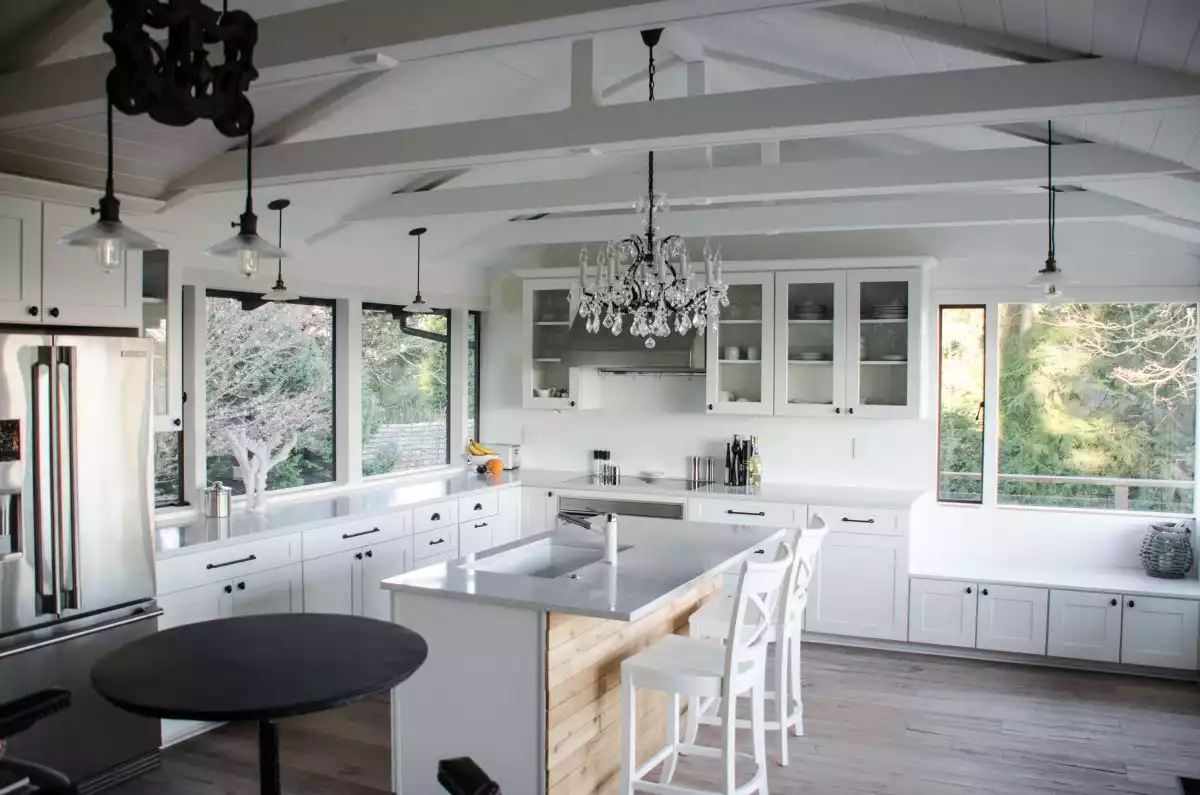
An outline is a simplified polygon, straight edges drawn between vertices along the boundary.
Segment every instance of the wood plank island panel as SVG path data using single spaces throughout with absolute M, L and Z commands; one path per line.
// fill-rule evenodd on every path
M 548 795 L 610 795 L 619 791 L 621 714 L 620 709 L 621 662 L 669 633 L 686 634 L 688 619 L 721 586 L 721 577 L 714 577 L 637 621 L 629 622 L 553 613 L 547 615 L 547 655 L 546 778 Z M 639 765 L 663 745 L 666 735 L 667 695 L 653 691 L 638 690 L 638 757 Z

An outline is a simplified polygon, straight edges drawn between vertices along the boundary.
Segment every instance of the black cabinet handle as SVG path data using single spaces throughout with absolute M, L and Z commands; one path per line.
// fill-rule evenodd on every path
M 479 511 L 484 509 L 481 503 L 476 503 L 473 510 Z
M 1135 601 L 1131 599 L 1127 602 L 1128 607 L 1132 608 L 1135 607 Z
M 363 553 L 359 552 L 360 553 L 356 553 L 355 558 L 357 560 L 362 560 L 363 558 Z
M 434 513 L 431 515 L 430 520 L 433 521 L 437 521 L 441 519 L 440 513 Z
M 851 407 L 847 409 L 848 414 L 854 414 L 854 409 L 855 408 Z
M 575 407 L 576 403 L 576 401 L 572 400 L 569 402 L 569 406 L 571 407 Z
M 60 315 L 58 307 L 51 307 L 49 311 L 50 316 L 56 318 Z
M 1114 599 L 1111 599 L 1110 604 L 1112 606 L 1116 606 L 1118 605 L 1118 601 L 1116 598 L 1112 598 Z
M 182 420 L 179 418 L 177 418 L 173 420 L 173 425 L 176 427 L 180 427 L 182 424 Z
M 373 551 L 369 550 L 365 551 L 365 555 L 368 559 L 369 558 L 373 557 Z
M 714 407 L 711 403 L 707 405 L 708 410 L 712 411 Z
M 438 545 L 446 542 L 444 538 L 440 538 L 432 542 L 431 540 L 428 545 Z
M 224 592 L 228 594 L 232 593 L 233 589 L 232 585 L 225 585 L 224 588 Z
M 374 527 L 372 529 L 355 533 L 345 534 L 342 535 L 343 540 L 359 537 L 380 532 L 380 528 Z
M 988 589 L 986 588 L 985 588 L 981 590 L 981 594 L 986 597 L 989 593 Z
M 548 491 L 547 494 L 548 497 L 553 497 L 554 495 L 555 494 L 551 491 Z
M 753 554 L 765 554 L 765 549 L 756 549 Z
M 207 564 L 206 569 L 211 570 L 238 564 L 241 563 L 253 561 L 257 559 L 256 555 L 251 554 L 243 558 L 238 559 L 216 564 Z
M 971 594 L 973 591 L 972 587 L 971 586 L 967 586 L 969 587 L 966 587 L 966 592 L 967 594 Z
M 237 583 L 237 586 L 238 590 L 243 590 L 243 592 L 246 588 L 246 585 L 244 581 Z
M 39 313 L 39 308 L 35 306 L 28 306 L 27 313 L 31 316 L 36 317 Z
M 473 525 L 476 529 L 488 526 L 488 522 L 483 522 Z
M 863 519 L 856 519 L 844 516 L 840 519 L 844 523 L 869 524 L 875 524 L 875 518 Z
M 765 517 L 765 512 L 761 511 L 754 512 L 742 511 L 738 511 L 730 509 L 726 509 L 726 513 L 730 515 L 735 515 L 754 516 Z
M 834 409 L 835 414 L 839 414 L 841 413 L 841 409 L 842 408 L 838 407 Z

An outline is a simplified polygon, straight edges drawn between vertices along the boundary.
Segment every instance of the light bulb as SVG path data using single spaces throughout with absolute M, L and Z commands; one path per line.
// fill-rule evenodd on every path
M 239 272 L 247 279 L 251 278 L 257 273 L 259 264 L 259 252 L 249 249 L 242 249 L 238 254 L 238 264 Z
M 96 240 L 96 251 L 97 263 L 103 272 L 110 273 L 119 268 L 123 263 L 125 251 L 125 246 L 122 240 L 110 237 Z

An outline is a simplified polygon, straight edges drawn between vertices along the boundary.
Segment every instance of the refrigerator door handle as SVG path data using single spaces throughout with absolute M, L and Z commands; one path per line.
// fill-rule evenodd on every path
M 79 568 L 77 562 L 79 543 L 79 523 L 77 493 L 77 470 L 78 462 L 76 393 L 74 380 L 76 349 L 72 347 L 57 347 L 56 408 L 57 421 L 55 425 L 57 459 L 56 498 L 59 509 L 60 585 L 62 597 L 61 609 L 80 609 L 83 605 L 80 590 Z
M 52 494 L 53 472 L 50 396 L 52 347 L 39 345 L 32 369 L 32 407 L 34 511 L 33 517 L 34 560 L 36 600 L 36 615 L 59 614 L 59 596 L 56 573 L 58 569 L 57 552 L 54 535 L 54 515 L 55 505 Z
M 0 652 L 0 659 L 55 645 L 138 622 L 159 618 L 164 615 L 164 609 L 156 606 L 152 608 L 139 609 L 132 615 L 92 626 L 67 634 L 15 647 Z

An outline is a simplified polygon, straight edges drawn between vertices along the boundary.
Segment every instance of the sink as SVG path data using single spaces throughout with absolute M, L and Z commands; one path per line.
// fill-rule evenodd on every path
M 462 567 L 474 570 L 518 575 L 548 579 L 558 578 L 603 559 L 605 553 L 601 547 L 562 544 L 546 539 L 477 560 L 472 563 L 465 563 Z M 619 552 L 630 547 L 618 547 Z

